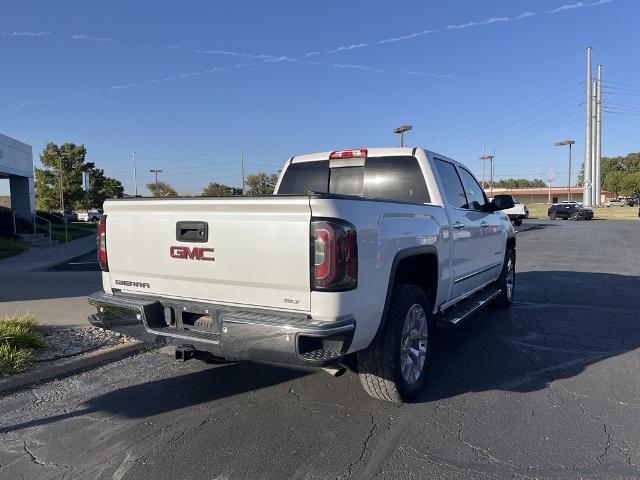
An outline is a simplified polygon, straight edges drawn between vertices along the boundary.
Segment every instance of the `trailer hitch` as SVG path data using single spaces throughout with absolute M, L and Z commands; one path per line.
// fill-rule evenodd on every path
M 195 357 L 196 351 L 194 347 L 190 345 L 181 345 L 176 347 L 175 352 L 175 359 L 181 362 L 185 362 Z

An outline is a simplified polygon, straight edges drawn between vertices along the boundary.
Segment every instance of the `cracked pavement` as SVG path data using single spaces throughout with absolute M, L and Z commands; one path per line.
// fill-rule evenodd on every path
M 456 331 L 438 333 L 428 384 L 418 402 L 400 406 L 377 401 L 366 396 L 352 372 L 335 379 L 321 371 L 309 372 L 255 364 L 205 364 L 194 360 L 181 364 L 158 352 L 147 353 L 68 378 L 52 382 L 0 398 L 0 478 L 5 479 L 298 479 L 352 478 L 525 479 L 640 479 L 640 294 L 640 251 L 637 247 L 638 222 L 593 222 L 529 221 L 540 226 L 518 235 L 516 303 L 509 311 L 486 310 Z

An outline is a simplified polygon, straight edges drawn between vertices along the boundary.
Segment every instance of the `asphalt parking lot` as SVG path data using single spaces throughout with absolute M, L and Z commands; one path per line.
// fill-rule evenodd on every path
M 226 479 L 423 478 L 454 479 L 471 478 L 640 479 L 640 289 L 640 223 L 602 220 L 589 222 L 525 221 L 525 231 L 518 235 L 516 304 L 508 311 L 487 310 L 458 330 L 439 334 L 427 389 L 416 403 L 395 406 L 367 397 L 351 372 L 334 380 L 323 372 L 306 372 L 252 364 L 177 363 L 168 356 L 153 352 L 0 398 L 0 477 L 4 479 L 122 478 L 131 479 Z

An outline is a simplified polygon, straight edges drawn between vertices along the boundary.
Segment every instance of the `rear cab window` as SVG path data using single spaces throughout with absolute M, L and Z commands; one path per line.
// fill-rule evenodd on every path
M 298 195 L 306 194 L 311 191 L 318 192 L 325 192 L 343 195 L 352 195 L 375 199 L 422 204 L 431 202 L 424 176 L 417 159 L 412 156 L 388 156 L 386 157 L 367 157 L 364 162 L 364 166 L 343 166 L 331 168 L 328 160 L 313 161 L 290 164 L 284 174 L 278 191 L 279 195 L 291 194 Z

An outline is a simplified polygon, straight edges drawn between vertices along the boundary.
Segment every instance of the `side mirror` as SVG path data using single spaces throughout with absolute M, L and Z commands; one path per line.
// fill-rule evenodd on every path
M 500 210 L 504 210 L 512 208 L 515 206 L 515 203 L 512 196 L 508 195 L 496 195 L 492 201 L 494 211 Z

